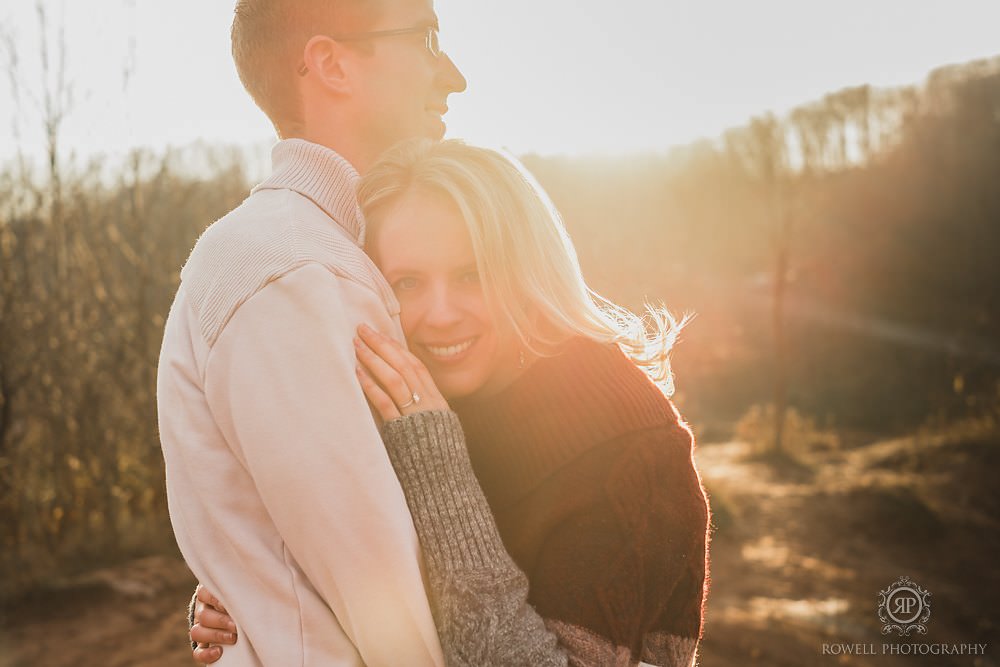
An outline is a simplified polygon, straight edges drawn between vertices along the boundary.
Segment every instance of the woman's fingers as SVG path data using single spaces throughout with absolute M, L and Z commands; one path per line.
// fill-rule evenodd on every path
M 356 339 L 356 350 L 358 359 L 371 376 L 391 399 L 403 414 L 415 411 L 413 408 L 419 409 L 416 404 L 411 404 L 413 392 L 419 393 L 420 383 L 414 371 L 408 367 L 398 368 L 398 357 L 395 361 L 384 358 L 381 352 L 377 351 L 368 345 L 364 340 Z
M 429 404 L 434 406 L 437 409 L 448 409 L 449 407 L 446 400 L 442 396 L 428 370 L 424 364 L 413 354 L 408 352 L 415 362 L 415 372 L 423 388 L 422 398 L 426 398 Z
M 401 375 L 403 379 L 412 382 L 417 380 L 412 361 L 415 357 L 399 343 L 395 340 L 376 331 L 366 324 L 361 324 L 358 329 L 358 333 L 364 344 L 390 367 Z
M 230 616 L 221 612 L 216 611 L 209 607 L 205 607 L 195 620 L 195 624 L 211 630 L 223 631 L 233 633 L 237 632 L 236 624 Z M 217 641 L 213 639 L 209 641 Z
M 401 415 L 394 401 L 378 384 L 364 368 L 359 366 L 357 369 L 358 378 L 362 388 L 368 400 L 385 422 L 400 417 Z
M 192 641 L 198 644 L 192 654 L 195 661 L 204 664 L 212 664 L 221 658 L 223 650 L 218 644 L 234 645 L 237 640 L 237 630 L 235 622 L 228 614 L 225 607 L 218 598 L 200 583 L 196 590 L 196 601 L 194 618 L 195 622 L 189 633 Z
M 363 323 L 358 329 L 360 338 L 355 340 L 358 358 L 374 381 L 394 404 L 399 414 L 411 414 L 419 411 L 448 409 L 448 404 L 442 396 L 423 362 L 395 340 L 378 332 Z M 419 396 L 419 400 L 414 401 L 414 395 Z
M 405 357 L 407 350 L 396 340 L 382 334 L 363 322 L 358 328 L 358 332 L 361 337 L 375 352 L 398 368 L 406 361 Z
M 210 591 L 206 587 L 199 583 L 196 589 L 196 599 L 205 604 L 215 608 L 217 610 L 226 613 L 227 611 L 221 601 Z
M 215 647 L 199 644 L 199 646 L 193 650 L 193 657 L 196 662 L 204 664 L 211 664 L 219 660 L 222 654 L 222 649 L 219 647 Z
M 228 631 L 215 628 L 198 623 L 191 627 L 190 636 L 193 642 L 209 644 L 221 644 L 232 645 L 236 643 L 237 639 L 236 634 Z

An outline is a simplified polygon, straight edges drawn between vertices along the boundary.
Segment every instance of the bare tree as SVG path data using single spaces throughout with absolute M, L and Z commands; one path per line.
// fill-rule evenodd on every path
M 741 163 L 744 170 L 756 185 L 761 199 L 762 223 L 770 250 L 771 266 L 771 321 L 773 372 L 772 381 L 773 433 L 772 452 L 778 454 L 784 453 L 784 432 L 787 407 L 787 340 L 785 322 L 785 312 L 794 221 L 791 160 L 788 142 L 789 128 L 787 123 L 770 114 L 751 119 L 749 126 L 726 134 L 728 152 Z M 817 150 L 815 145 L 803 147 L 803 152 Z

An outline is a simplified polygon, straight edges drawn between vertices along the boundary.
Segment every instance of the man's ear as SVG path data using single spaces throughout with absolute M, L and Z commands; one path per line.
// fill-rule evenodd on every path
M 350 93 L 350 78 L 348 74 L 349 68 L 345 66 L 344 58 L 349 55 L 349 51 L 342 45 L 328 37 L 321 35 L 316 35 L 309 40 L 303 50 L 303 66 L 307 72 L 307 76 L 315 77 L 326 87 L 333 92 L 340 93 Z

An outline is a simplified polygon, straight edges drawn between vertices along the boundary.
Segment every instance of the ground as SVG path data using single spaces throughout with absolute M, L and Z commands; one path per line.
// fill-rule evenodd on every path
M 712 578 L 701 664 L 706 666 L 897 665 L 997 665 L 1000 652 L 995 597 L 1000 591 L 1000 572 L 994 563 L 1000 553 L 1000 501 L 994 489 L 1000 462 L 1000 441 L 973 437 L 930 436 L 886 441 L 845 450 L 838 448 L 800 454 L 805 466 L 755 459 L 743 442 L 702 447 L 698 460 L 721 517 L 712 548 Z M 878 593 L 905 575 L 931 593 L 927 634 L 901 639 L 896 635 L 883 636 L 877 612 Z M 988 643 L 985 658 L 882 654 L 882 645 L 903 642 L 942 644 Z M 863 644 L 877 655 L 823 655 L 823 645 Z
M 799 462 L 753 456 L 749 445 L 739 442 L 700 445 L 697 459 L 712 498 L 716 527 L 712 545 L 712 582 L 700 662 L 703 667 L 843 665 L 972 665 L 986 667 L 1000 664 L 1000 633 L 995 608 L 1000 586 L 1000 497 L 993 489 L 1000 470 L 1000 441 L 973 431 L 958 437 L 930 435 L 849 446 L 828 444 L 795 454 Z M 192 664 L 186 644 L 184 612 L 194 582 L 181 560 L 161 555 L 90 573 L 10 609 L 0 637 L 0 666 L 145 667 Z M 932 593 L 928 634 L 903 639 L 883 636 L 876 610 L 877 594 L 904 575 Z M 823 655 L 823 645 L 863 644 L 863 651 L 898 642 L 937 644 L 988 643 L 985 657 L 866 655 Z

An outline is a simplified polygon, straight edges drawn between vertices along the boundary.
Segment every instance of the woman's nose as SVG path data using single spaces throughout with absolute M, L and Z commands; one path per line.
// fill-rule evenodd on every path
M 432 291 L 424 319 L 426 324 L 437 327 L 446 327 L 460 322 L 462 318 L 462 312 L 460 304 L 453 293 L 446 287 L 437 287 Z

